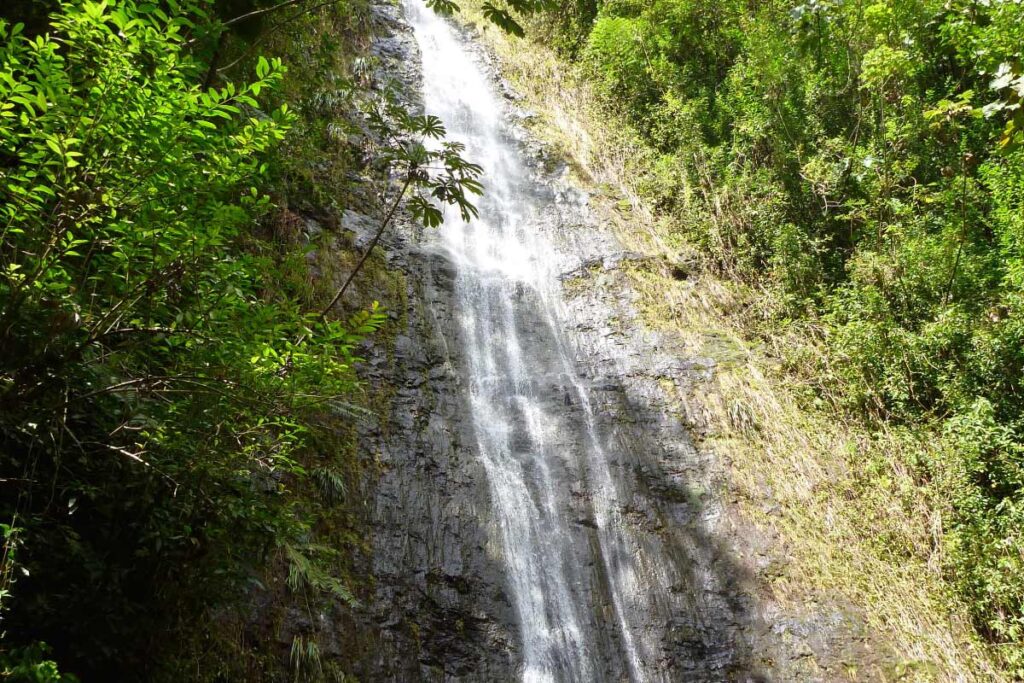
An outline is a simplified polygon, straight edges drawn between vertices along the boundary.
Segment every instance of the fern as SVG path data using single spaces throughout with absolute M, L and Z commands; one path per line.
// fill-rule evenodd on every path
M 342 501 L 347 492 L 347 487 L 343 476 L 336 471 L 328 468 L 315 468 L 311 474 L 312 478 L 316 485 L 320 497 L 324 503 L 330 506 L 336 505 Z
M 341 580 L 331 574 L 315 556 L 319 555 L 329 557 L 338 554 L 333 549 L 317 544 L 310 544 L 301 549 L 288 543 L 284 549 L 289 565 L 286 583 L 290 590 L 297 593 L 308 590 L 330 594 L 350 606 L 358 606 L 358 602 Z

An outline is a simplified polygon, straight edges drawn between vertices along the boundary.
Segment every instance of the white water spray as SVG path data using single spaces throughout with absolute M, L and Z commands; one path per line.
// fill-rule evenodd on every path
M 442 118 L 450 137 L 467 145 L 465 157 L 484 166 L 486 194 L 478 203 L 480 217 L 466 224 L 450 212 L 440 235 L 457 268 L 456 299 L 476 445 L 488 478 L 508 580 L 521 631 L 523 682 L 598 681 L 623 675 L 637 682 L 656 679 L 657 644 L 648 642 L 639 625 L 665 590 L 663 572 L 643 565 L 642 554 L 623 528 L 615 481 L 587 391 L 576 371 L 559 323 L 561 313 L 551 245 L 545 243 L 537 228 L 540 192 L 521 162 L 519 149 L 509 137 L 502 106 L 491 84 L 452 27 L 417 0 L 405 0 L 405 8 L 422 52 L 426 111 Z M 574 485 L 588 498 L 596 530 L 580 525 L 567 504 Z M 595 664 L 610 646 L 619 649 L 617 675 Z M 572 420 L 552 405 L 573 405 Z

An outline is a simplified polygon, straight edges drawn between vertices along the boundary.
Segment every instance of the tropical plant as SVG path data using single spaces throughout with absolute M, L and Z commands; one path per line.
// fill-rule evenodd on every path
M 313 310 L 278 285 L 295 255 L 261 236 L 278 215 L 266 189 L 285 164 L 274 152 L 299 119 L 287 104 L 273 105 L 286 70 L 280 59 L 252 58 L 250 81 L 227 82 L 208 46 L 230 24 L 208 14 L 206 3 L 66 0 L 52 13 L 48 29 L 27 35 L 24 25 L 0 19 L 0 468 L 0 515 L 7 520 L 0 590 L 9 654 L 3 666 L 50 673 L 38 680 L 60 680 L 39 642 L 50 643 L 61 668 L 109 680 L 145 674 L 170 644 L 163 635 L 242 595 L 274 557 L 284 557 L 296 579 L 294 590 L 351 598 L 349 588 L 332 572 L 340 554 L 313 541 L 317 514 L 296 492 L 321 489 L 328 504 L 336 504 L 352 471 L 311 456 L 319 450 L 339 449 L 339 426 L 365 413 L 357 404 L 359 349 L 388 319 L 377 304 L 339 320 L 336 303 Z M 401 175 L 401 190 L 380 230 L 386 229 L 407 189 L 417 188 L 469 215 L 475 210 L 464 193 L 480 192 L 479 169 L 461 158 L 458 144 L 439 142 L 445 131 L 436 118 L 411 116 L 391 98 L 368 112 L 377 164 Z M 416 218 L 435 226 L 442 214 L 419 194 L 410 204 Z

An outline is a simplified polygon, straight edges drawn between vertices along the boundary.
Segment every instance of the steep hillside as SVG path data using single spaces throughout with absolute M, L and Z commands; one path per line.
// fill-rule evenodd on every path
M 964 29 L 946 40 L 1003 45 L 1015 8 L 1005 7 L 983 17 L 930 8 L 800 6 L 786 16 L 781 8 L 715 13 L 692 4 L 671 2 L 649 7 L 620 3 L 578 6 L 527 22 L 530 49 L 476 15 L 475 25 L 529 111 L 528 126 L 570 164 L 575 178 L 592 192 L 623 244 L 646 258 L 622 270 L 648 329 L 672 335 L 683 348 L 717 360 L 713 386 L 679 394 L 677 407 L 731 462 L 736 501 L 757 526 L 779 534 L 790 555 L 770 581 L 782 600 L 815 601 L 814 594 L 846 596 L 907 655 L 895 675 L 947 679 L 1019 676 L 1019 539 L 1015 532 L 1020 460 L 1014 409 L 1018 365 L 1009 355 L 993 376 L 954 398 L 950 392 L 976 370 L 955 355 L 987 353 L 981 337 L 1008 351 L 1016 346 L 1013 305 L 946 291 L 974 277 L 994 277 L 984 295 L 1014 302 L 1016 250 L 1005 251 L 1017 222 L 998 205 L 1019 206 L 1015 186 L 1002 182 L 1020 169 L 1013 122 L 986 117 L 967 102 L 1000 101 L 1004 81 L 989 83 L 1000 57 L 986 52 L 993 65 L 958 65 L 959 85 L 942 70 L 956 63 L 921 55 L 911 77 L 890 74 L 878 101 L 860 70 L 886 50 L 885 40 L 950 24 Z M 887 295 L 915 308 L 915 320 L 857 307 L 853 300 L 882 302 Z M 875 27 L 883 15 L 888 22 L 872 44 L 844 42 L 859 21 Z M 949 100 L 923 84 L 927 68 L 945 74 Z M 815 180 L 826 156 L 837 170 L 835 186 Z M 885 224 L 881 248 L 872 241 L 872 215 Z M 946 126 L 959 127 L 960 150 L 948 146 Z M 807 79 L 850 78 L 845 90 Z M 916 383 L 936 382 L 936 392 L 925 402 Z M 889 362 L 906 372 L 902 381 L 879 370 Z M 936 266 L 936 293 L 918 268 Z M 914 367 L 917 344 L 929 345 L 920 370 Z M 983 260 L 998 273 L 983 276 L 970 259 Z M 688 53 L 684 48 L 690 32 L 704 46 Z M 928 42 L 916 37 L 900 49 L 912 52 Z M 852 61 L 837 75 L 829 58 Z M 760 29 L 788 27 L 771 41 Z M 970 161 L 943 161 L 939 149 Z M 811 103 L 811 97 L 829 98 L 830 108 Z M 585 293 L 592 285 L 584 280 L 572 285 Z M 1012 47 L 1000 47 L 1002 59 L 1012 58 Z M 821 237 L 836 222 L 836 237 Z M 935 227 L 910 227 L 918 219 Z

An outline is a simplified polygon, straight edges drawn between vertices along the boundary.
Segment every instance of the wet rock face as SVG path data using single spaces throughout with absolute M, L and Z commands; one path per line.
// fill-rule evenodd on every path
M 716 365 L 641 329 L 622 268 L 644 257 L 623 251 L 590 211 L 586 195 L 567 183 L 518 123 L 530 117 L 507 104 L 508 137 L 525 161 L 531 189 L 523 201 L 539 208 L 529 225 L 551 245 L 548 286 L 511 284 L 480 296 L 506 296 L 514 312 L 503 330 L 530 351 L 531 380 L 508 387 L 509 396 L 528 397 L 554 424 L 544 445 L 544 473 L 536 460 L 537 438 L 523 414 L 509 410 L 508 451 L 523 462 L 523 496 L 544 507 L 541 480 L 558 484 L 550 515 L 566 522 L 558 531 L 542 526 L 557 542 L 544 559 L 557 564 L 578 612 L 574 623 L 587 637 L 585 676 L 552 654 L 550 665 L 556 680 L 621 681 L 829 681 L 841 677 L 843 663 L 863 657 L 854 619 L 844 614 L 786 615 L 765 600 L 756 557 L 772 562 L 771 542 L 729 514 L 727 472 L 720 456 L 699 446 L 700 420 L 679 414 L 664 389 L 708 382 Z M 354 674 L 367 681 L 509 681 L 523 678 L 525 650 L 522 609 L 506 555 L 512 543 L 479 448 L 481 438 L 469 397 L 471 359 L 464 321 L 467 283 L 462 270 L 436 239 L 405 221 L 381 242 L 389 266 L 403 271 L 407 284 L 403 329 L 390 350 L 374 346 L 363 373 L 369 381 L 392 392 L 386 419 L 362 427 L 364 450 L 376 454 L 381 472 L 366 492 L 373 589 L 348 626 Z M 398 7 L 381 2 L 374 11 L 382 35 L 372 50 L 381 59 L 377 79 L 399 78 L 408 93 L 418 92 L 420 54 Z M 377 225 L 373 217 L 347 212 L 341 225 L 358 245 Z M 584 284 L 572 297 L 564 293 L 570 278 Z M 499 367 L 495 382 L 511 376 L 508 368 Z M 496 91 L 512 92 L 495 77 Z M 549 604 L 549 621 L 561 622 Z M 630 664 L 630 649 L 643 655 Z
M 512 677 L 514 633 L 501 561 L 488 549 L 489 499 L 484 473 L 467 446 L 466 406 L 457 371 L 460 360 L 448 334 L 453 325 L 451 265 L 441 256 L 411 250 L 405 255 L 410 299 L 407 333 L 398 337 L 388 363 L 374 363 L 377 380 L 389 382 L 395 387 L 388 424 L 366 433 L 366 442 L 379 444 L 380 475 L 372 495 L 372 575 L 376 588 L 368 619 L 373 634 L 359 671 L 365 680 L 426 681 L 452 679 L 489 681 L 508 680 Z
M 364 378 L 379 388 L 387 387 L 391 396 L 386 419 L 362 427 L 362 448 L 377 457 L 380 473 L 367 489 L 367 522 L 371 544 L 368 567 L 373 588 L 351 626 L 353 651 L 345 655 L 362 681 L 501 681 L 514 679 L 516 638 L 502 563 L 490 544 L 487 528 L 492 523 L 486 478 L 471 449 L 466 401 L 459 372 L 462 362 L 455 339 L 454 266 L 442 253 L 420 246 L 420 231 L 407 218 L 389 230 L 380 244 L 389 267 L 403 271 L 407 285 L 405 310 L 394 312 L 405 322 L 391 349 L 374 345 L 363 369 Z M 379 36 L 371 50 L 380 60 L 375 80 L 381 84 L 398 79 L 414 107 L 419 87 L 419 50 L 397 6 L 382 2 L 373 8 Z M 341 225 L 356 246 L 367 243 L 379 224 L 379 218 L 347 210 Z

